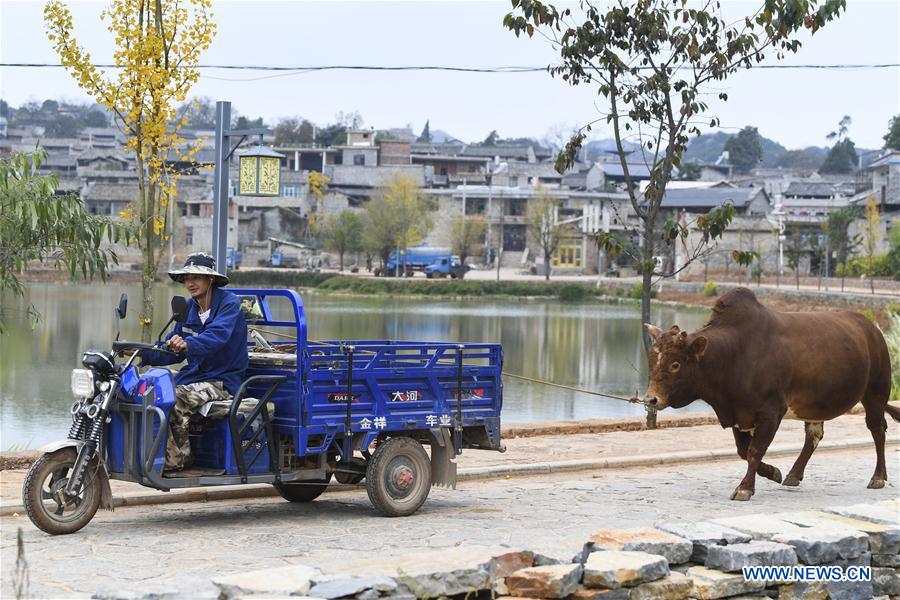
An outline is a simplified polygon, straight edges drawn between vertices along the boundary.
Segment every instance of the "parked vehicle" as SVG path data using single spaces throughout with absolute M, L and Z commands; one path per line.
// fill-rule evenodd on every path
M 151 368 L 140 374 L 133 364 L 143 351 L 167 351 L 162 343 L 112 342 L 112 350 L 88 350 L 82 356 L 82 368 L 72 370 L 73 420 L 67 439 L 45 446 L 25 479 L 23 497 L 26 513 L 37 527 L 51 534 L 74 533 L 90 522 L 99 507 L 112 508 L 109 479 L 129 481 L 160 490 L 201 486 L 270 483 L 290 502 L 310 502 L 323 493 L 331 480 L 347 484 L 365 481 L 371 503 L 385 516 L 412 515 L 425 501 L 432 485 L 456 486 L 456 465 L 452 460 L 466 448 L 502 451 L 500 432 L 502 349 L 498 344 L 462 344 L 442 342 L 307 340 L 307 319 L 300 296 L 292 290 L 232 289 L 238 296 L 252 334 L 246 379 L 230 401 L 208 403 L 210 410 L 192 424 L 190 439 L 195 462 L 192 468 L 172 477 L 163 475 L 168 419 L 175 402 L 172 374 L 165 368 Z M 173 321 L 185 321 L 188 301 L 176 296 L 172 301 L 172 317 L 159 338 Z M 126 317 L 127 297 L 123 294 L 116 312 L 117 322 Z M 261 337 L 274 329 L 290 339 Z
M 384 274 L 388 276 L 394 276 L 398 273 L 404 276 L 410 277 L 417 271 L 424 271 L 429 266 L 436 263 L 445 258 L 449 261 L 451 257 L 451 250 L 447 248 L 434 248 L 425 246 L 409 247 L 404 251 L 394 251 L 389 255 Z
M 443 257 L 436 262 L 426 267 L 424 271 L 427 278 L 439 278 L 450 277 L 454 279 L 463 279 L 467 271 L 472 268 L 468 265 L 463 265 L 460 260 L 460 256 L 453 256 L 449 258 Z
M 241 264 L 242 258 L 242 254 L 233 247 L 227 247 L 226 252 L 226 263 L 227 269 L 232 270 L 238 270 Z

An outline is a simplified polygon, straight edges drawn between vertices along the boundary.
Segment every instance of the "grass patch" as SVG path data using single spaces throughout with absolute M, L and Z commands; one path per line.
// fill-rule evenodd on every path
M 304 288 L 327 292 L 380 296 L 385 295 L 404 295 L 434 297 L 472 297 L 495 296 L 527 297 L 532 296 L 553 297 L 568 302 L 576 302 L 603 295 L 618 295 L 588 283 L 576 283 L 452 280 L 434 281 L 419 277 L 409 280 L 386 278 L 364 278 L 326 273 L 275 271 L 237 271 L 229 274 L 232 284 L 238 286 L 254 286 L 278 288 Z

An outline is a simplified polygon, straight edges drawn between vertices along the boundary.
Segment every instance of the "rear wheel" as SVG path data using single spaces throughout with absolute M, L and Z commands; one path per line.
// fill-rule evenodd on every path
M 280 482 L 273 483 L 273 485 L 282 497 L 286 500 L 297 503 L 306 503 L 314 500 L 324 493 L 328 486 L 328 481 L 311 481 L 284 483 Z
M 43 455 L 30 467 L 23 486 L 23 505 L 30 519 L 39 529 L 53 535 L 74 533 L 88 524 L 98 510 L 100 503 L 100 490 L 96 467 L 96 458 L 87 468 L 82 486 L 78 493 L 70 496 L 64 492 L 77 457 L 75 448 L 69 447 Z
M 419 442 L 413 439 L 404 437 L 388 438 L 379 444 L 367 466 L 366 481 L 368 495 L 373 505 L 386 516 L 393 517 L 410 515 L 419 509 L 427 498 L 431 485 L 431 467 L 429 458 L 425 450 Z

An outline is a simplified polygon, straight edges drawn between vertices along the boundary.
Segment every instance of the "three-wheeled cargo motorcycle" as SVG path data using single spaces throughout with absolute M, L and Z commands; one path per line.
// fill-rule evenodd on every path
M 322 494 L 333 478 L 340 484 L 364 484 L 373 506 L 386 516 L 407 516 L 423 505 L 433 484 L 456 488 L 456 458 L 466 448 L 503 451 L 500 439 L 502 349 L 499 344 L 471 343 L 464 344 L 378 340 L 308 340 L 306 318 L 301 297 L 293 290 L 263 289 L 230 289 L 239 297 L 249 331 L 249 369 L 237 393 L 228 401 L 208 403 L 191 423 L 190 441 L 195 462 L 192 468 L 173 475 L 163 472 L 169 417 L 176 400 L 171 371 L 154 367 L 139 370 L 135 363 L 143 351 L 167 351 L 161 339 L 171 323 L 187 318 L 187 300 L 177 296 L 172 301 L 172 316 L 155 344 L 114 341 L 111 350 L 87 350 L 71 376 L 73 421 L 67 439 L 45 446 L 26 477 L 22 495 L 27 514 L 36 526 L 49 534 L 70 534 L 86 526 L 100 507 L 113 509 L 110 479 L 129 481 L 160 490 L 238 484 L 272 484 L 290 502 L 310 502 Z M 126 315 L 127 298 L 123 293 L 116 311 L 117 326 Z

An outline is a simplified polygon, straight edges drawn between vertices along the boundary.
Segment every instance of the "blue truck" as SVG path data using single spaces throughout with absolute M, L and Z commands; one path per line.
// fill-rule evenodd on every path
M 23 494 L 26 512 L 37 527 L 51 534 L 73 533 L 86 525 L 100 507 L 112 508 L 109 479 L 128 481 L 161 490 L 221 485 L 270 483 L 289 502 L 310 502 L 322 494 L 331 483 L 356 484 L 364 481 L 372 504 L 385 516 L 411 515 L 424 503 L 432 485 L 456 487 L 456 465 L 452 460 L 466 448 L 502 451 L 500 428 L 503 352 L 499 344 L 376 340 L 310 340 L 302 300 L 294 290 L 260 289 L 231 289 L 240 299 L 249 331 L 249 366 L 244 382 L 230 401 L 208 403 L 191 427 L 190 441 L 195 459 L 194 467 L 172 476 L 163 474 L 168 422 L 175 400 L 172 376 L 168 369 L 151 368 L 140 374 L 133 364 L 143 351 L 166 351 L 161 343 L 112 342 L 112 350 L 87 350 L 72 375 L 73 421 L 67 439 L 45 446 L 26 477 Z M 183 321 L 187 313 L 187 300 L 176 296 L 172 302 L 172 321 Z M 128 298 L 123 294 L 115 314 L 124 319 Z
M 450 249 L 422 246 L 410 247 L 405 250 L 395 250 L 390 254 L 383 273 L 379 271 L 376 275 L 381 274 L 392 276 L 398 275 L 410 277 L 417 271 L 424 271 L 430 266 L 440 262 L 445 259 L 449 262 L 452 258 Z
M 449 277 L 455 279 L 462 279 L 471 267 L 462 264 L 459 256 L 445 257 L 440 258 L 437 262 L 425 267 L 424 271 L 427 278 L 442 278 Z

